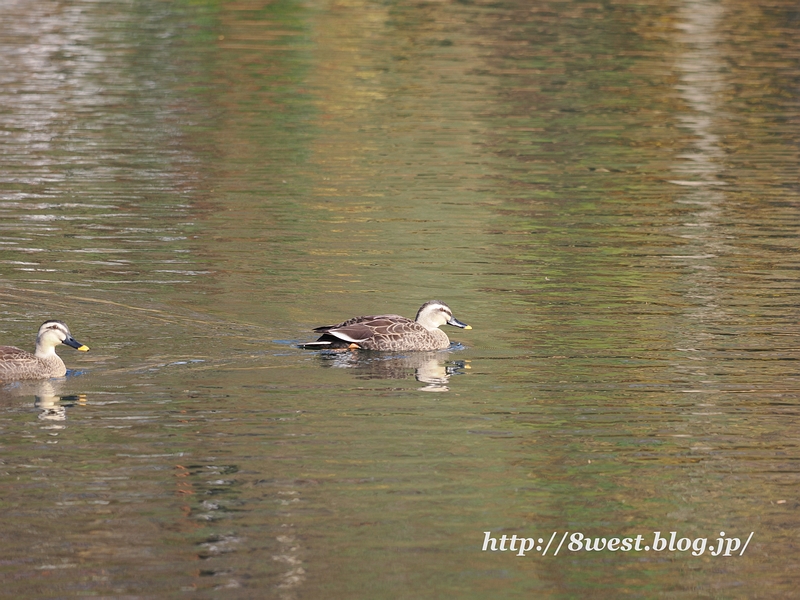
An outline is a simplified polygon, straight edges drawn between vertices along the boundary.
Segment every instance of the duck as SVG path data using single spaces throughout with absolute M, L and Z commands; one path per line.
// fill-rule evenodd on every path
M 65 364 L 55 351 L 55 347 L 63 343 L 82 352 L 88 351 L 89 347 L 77 341 L 71 334 L 67 325 L 59 320 L 48 320 L 40 326 L 37 336 L 34 354 L 12 346 L 0 346 L 0 381 L 11 381 L 45 379 L 64 376 L 67 370 Z
M 307 349 L 358 349 L 384 351 L 431 351 L 449 348 L 450 341 L 447 335 L 438 328 L 445 324 L 468 330 L 472 327 L 456 319 L 448 305 L 438 300 L 430 300 L 421 306 L 414 320 L 394 314 L 364 316 L 354 317 L 336 325 L 318 327 L 312 330 L 322 334 L 317 341 L 299 345 Z

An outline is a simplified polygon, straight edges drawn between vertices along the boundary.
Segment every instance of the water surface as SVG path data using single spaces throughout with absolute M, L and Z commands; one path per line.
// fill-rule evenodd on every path
M 0 49 L 6 66 L 0 75 L 0 332 L 2 342 L 32 349 L 36 328 L 47 317 L 65 320 L 90 353 L 59 349 L 71 372 L 61 381 L 4 384 L 0 391 L 0 478 L 2 509 L 0 576 L 8 593 L 18 597 L 170 597 L 183 595 L 294 598 L 676 597 L 785 598 L 796 588 L 798 357 L 798 106 L 800 15 L 792 2 L 409 2 L 18 2 L 0 7 Z M 452 350 L 428 354 L 315 353 L 296 348 L 316 327 L 359 314 L 414 312 L 432 297 L 446 301 L 472 331 L 450 329 Z M 753 537 L 741 557 L 673 552 L 482 552 L 486 533 L 537 539 L 577 532 L 607 538 L 677 532 L 677 538 Z

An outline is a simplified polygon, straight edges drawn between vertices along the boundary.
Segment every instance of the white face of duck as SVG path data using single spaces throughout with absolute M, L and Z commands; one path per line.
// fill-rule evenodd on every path
M 53 320 L 43 323 L 40 328 L 37 336 L 36 345 L 36 355 L 41 357 L 50 355 L 55 352 L 54 348 L 62 343 L 81 351 L 88 351 L 89 347 L 82 344 L 73 338 L 66 324 L 62 322 Z
M 427 329 L 435 329 L 445 324 L 465 329 L 471 329 L 471 326 L 459 321 L 454 317 L 450 308 L 444 302 L 433 300 L 424 304 L 419 310 L 416 317 L 416 321 L 421 325 Z

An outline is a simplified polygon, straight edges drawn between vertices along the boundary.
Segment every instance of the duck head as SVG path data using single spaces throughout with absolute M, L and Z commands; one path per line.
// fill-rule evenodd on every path
M 80 351 L 88 351 L 89 347 L 78 342 L 71 334 L 66 324 L 60 321 L 54 320 L 49 320 L 41 325 L 37 336 L 36 345 L 36 356 L 43 357 L 52 354 L 55 347 L 62 343 L 67 345 Z
M 443 302 L 436 300 L 431 300 L 422 305 L 417 314 L 415 319 L 417 323 L 430 330 L 438 328 L 445 324 L 465 329 L 472 329 L 472 327 L 456 319 L 453 315 L 452 311 L 448 305 Z

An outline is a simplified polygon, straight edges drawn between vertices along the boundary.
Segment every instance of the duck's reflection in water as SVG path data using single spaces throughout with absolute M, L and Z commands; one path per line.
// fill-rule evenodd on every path
M 38 419 L 45 421 L 65 421 L 67 416 L 67 408 L 77 405 L 86 404 L 86 396 L 82 394 L 64 394 L 64 385 L 65 381 L 62 377 L 54 379 L 21 381 L 6 384 L 0 390 L 0 395 L 10 398 L 28 397 L 33 396 L 34 400 L 34 406 L 39 410 Z
M 460 360 L 452 361 L 450 351 L 417 352 L 398 354 L 391 354 L 359 350 L 353 351 L 346 350 L 342 351 L 324 351 L 319 353 L 319 357 L 325 367 L 344 368 L 353 369 L 357 378 L 364 379 L 407 379 L 413 376 L 417 381 L 427 384 L 418 391 L 441 392 L 449 391 L 448 384 L 451 376 L 463 374 L 465 369 L 469 369 L 468 361 Z

